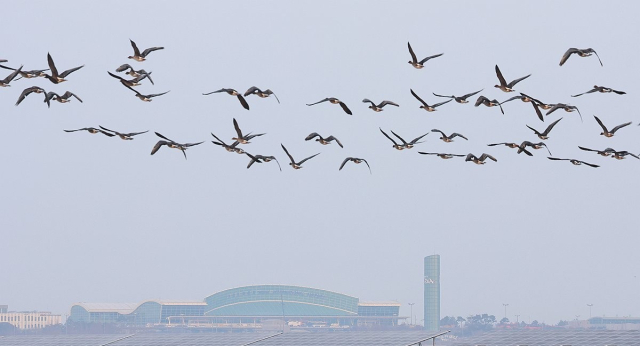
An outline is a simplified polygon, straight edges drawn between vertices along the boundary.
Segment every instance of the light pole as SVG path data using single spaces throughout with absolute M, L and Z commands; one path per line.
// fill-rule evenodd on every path
M 588 308 L 589 306 L 590 315 L 589 315 L 591 319 L 592 315 L 591 313 L 593 304 L 587 304 Z
M 413 325 L 413 317 L 412 308 L 415 303 L 408 303 L 408 305 L 409 305 L 411 309 L 410 320 L 410 325 Z
M 515 323 L 519 324 L 519 316 L 521 315 L 515 315 L 517 319 L 517 322 Z
M 504 317 L 507 318 L 507 306 L 510 306 L 508 305 L 510 304 L 506 303 L 501 304 L 504 306 Z

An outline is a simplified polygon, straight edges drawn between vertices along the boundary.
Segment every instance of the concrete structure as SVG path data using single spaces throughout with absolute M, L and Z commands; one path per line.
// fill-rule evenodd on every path
M 38 329 L 50 326 L 61 324 L 62 320 L 61 315 L 54 315 L 49 312 L 38 312 L 34 311 L 30 312 L 16 312 L 8 311 L 8 305 L 2 305 L 0 311 L 0 323 L 8 323 L 20 329 Z
M 199 302 L 149 301 L 138 304 L 111 304 L 77 303 L 71 307 L 70 321 L 90 323 L 118 323 L 144 325 L 158 325 L 177 326 L 184 325 L 208 328 L 254 329 L 266 327 L 270 325 L 282 327 L 285 323 L 289 326 L 304 328 L 346 328 L 358 326 L 384 325 L 389 326 L 398 325 L 400 303 L 394 302 L 360 302 L 358 298 L 335 292 L 314 288 L 286 285 L 256 285 L 233 288 L 221 291 L 211 295 Z
M 440 311 L 440 255 L 432 255 L 424 258 L 424 327 L 426 331 L 439 331 Z

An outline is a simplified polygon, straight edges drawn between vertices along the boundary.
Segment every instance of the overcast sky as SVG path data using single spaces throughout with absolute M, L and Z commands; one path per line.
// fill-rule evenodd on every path
M 0 210 L 0 304 L 9 304 L 11 310 L 45 310 L 65 315 L 74 302 L 138 302 L 157 298 L 198 300 L 230 287 L 268 283 L 310 286 L 344 293 L 366 300 L 398 300 L 406 317 L 413 301 L 418 322 L 423 318 L 423 256 L 441 254 L 441 315 L 504 314 L 503 303 L 508 303 L 507 317 L 556 323 L 561 319 L 587 318 L 592 303 L 594 316 L 640 316 L 640 281 L 637 216 L 640 162 L 632 158 L 621 162 L 579 150 L 578 145 L 598 149 L 609 147 L 640 153 L 638 117 L 634 100 L 638 92 L 637 3 L 624 1 L 531 1 L 445 2 L 423 1 L 215 2 L 190 6 L 174 1 L 102 2 L 9 1 L 3 4 L 5 34 L 0 52 L 7 65 L 35 69 L 47 68 L 46 54 L 50 52 L 59 70 L 86 65 L 58 86 L 44 79 L 18 80 L 0 91 L 0 135 L 3 139 Z M 533 74 L 514 88 L 549 103 L 564 102 L 578 106 L 583 116 L 558 110 L 540 123 L 530 105 L 516 100 L 504 105 L 505 116 L 495 109 L 451 102 L 427 114 L 409 92 L 410 87 L 429 103 L 444 101 L 430 93 L 461 95 L 484 88 L 482 95 L 502 101 L 512 96 L 495 88 L 497 63 L 508 81 Z M 555 157 L 574 158 L 601 165 L 598 169 L 549 160 L 544 149 L 527 158 L 506 147 L 486 147 L 488 143 L 538 139 L 525 125 L 541 130 L 558 117 L 563 117 L 546 142 Z M 245 132 L 268 133 L 244 147 L 253 154 L 275 155 L 283 166 L 282 173 L 273 162 L 245 169 L 249 159 L 212 145 L 210 131 L 229 142 L 234 135 L 233 117 Z M 106 73 L 125 63 L 153 72 L 155 86 L 143 81 L 141 93 L 171 92 L 145 104 Z M 443 143 L 434 132 L 412 150 L 396 151 L 377 128 L 394 131 L 408 140 L 435 129 L 463 134 L 470 139 Z M 74 91 L 83 101 L 45 106 L 40 95 L 30 95 L 17 107 L 13 106 L 21 91 L 34 84 L 55 92 Z M 243 109 L 235 98 L 225 94 L 201 95 L 225 87 L 243 92 L 253 85 L 276 92 L 281 102 L 249 95 L 250 112 Z M 418 151 L 491 154 L 499 160 L 482 165 L 419 155 Z M 188 161 L 179 152 L 165 147 L 150 157 L 156 131 L 179 142 L 208 141 L 187 151 Z M 82 132 L 66 133 L 62 130 L 101 125 L 122 132 L 151 131 L 130 141 Z M 594 48 L 602 60 L 572 56 L 562 68 L 557 64 L 568 47 Z M 127 59 L 132 53 L 129 38 L 141 48 L 165 46 L 140 63 Z M 444 52 L 419 71 L 409 65 L 408 40 L 419 58 Z M 597 114 L 609 128 L 627 121 L 635 123 L 606 139 L 592 116 Z M 345 148 L 303 140 L 312 132 L 339 137 Z M 374 114 L 361 99 L 392 100 L 401 105 Z M 628 92 L 625 96 L 597 93 L 571 98 L 599 84 Z M 297 160 L 321 152 L 294 172 L 279 144 L 283 143 Z M 354 111 L 351 117 L 331 103 L 304 106 L 327 97 L 338 97 Z M 346 156 L 367 158 L 373 174 L 363 165 L 349 164 L 337 171 Z

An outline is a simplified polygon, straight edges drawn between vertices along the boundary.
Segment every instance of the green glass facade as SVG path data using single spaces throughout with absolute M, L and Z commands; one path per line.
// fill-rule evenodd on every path
M 182 304 L 173 302 L 151 301 L 146 301 L 130 309 L 125 309 L 119 306 L 115 309 L 107 304 L 100 304 L 105 306 L 96 307 L 91 305 L 79 304 L 73 305 L 71 309 L 70 320 L 76 322 L 99 323 L 122 323 L 143 325 L 150 324 L 169 323 L 169 317 L 194 316 L 203 316 L 206 304 L 202 303 L 186 303 Z
M 440 311 L 440 255 L 432 255 L 424 258 L 424 327 L 426 331 L 439 331 Z
M 205 315 L 221 315 L 270 316 L 324 316 L 343 316 L 358 315 L 358 298 L 334 292 L 319 289 L 295 286 L 279 285 L 257 285 L 228 289 L 214 294 L 204 299 L 208 306 Z

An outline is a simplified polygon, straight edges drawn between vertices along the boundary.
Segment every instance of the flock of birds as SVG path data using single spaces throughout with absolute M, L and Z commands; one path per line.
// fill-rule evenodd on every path
M 14 68 L 3 65 L 8 60 L 0 59 L 0 68 L 13 70 L 8 76 L 0 81 L 0 87 L 8 87 L 13 80 L 44 77 L 56 85 L 66 81 L 70 74 L 81 69 L 84 65 L 71 68 L 59 73 L 51 55 L 47 53 L 48 69 L 38 70 L 23 70 L 23 66 Z M 475 102 L 475 106 L 498 107 L 504 115 L 503 104 L 516 100 L 530 103 L 538 118 L 544 122 L 543 109 L 547 115 L 561 109 L 567 112 L 577 112 L 582 120 L 582 116 L 578 107 L 563 103 L 547 104 L 523 93 L 501 102 L 479 95 Z M 254 155 L 241 148 L 255 138 L 266 134 L 243 133 L 235 117 L 232 122 L 237 136 L 231 138 L 231 144 L 226 143 L 212 132 L 215 141 L 210 142 L 230 152 L 247 155 L 250 159 L 247 169 L 255 163 L 259 163 L 275 161 L 282 172 L 279 161 L 272 155 Z M 577 159 L 552 157 L 551 152 L 543 141 L 548 139 L 551 131 L 563 118 L 558 118 L 542 131 L 527 125 L 541 141 L 537 143 L 526 141 L 519 143 L 502 142 L 487 144 L 491 147 L 504 145 L 509 148 L 517 149 L 518 154 L 533 155 L 529 149 L 537 150 L 544 147 L 549 154 L 548 160 L 568 161 L 575 165 L 586 165 L 592 167 L 600 166 Z M 128 75 L 131 80 L 108 71 L 108 75 L 116 79 L 125 87 L 135 93 L 136 97 L 145 102 L 150 102 L 153 98 L 167 94 L 170 91 L 154 94 L 143 95 L 135 89 L 145 79 L 154 84 L 151 74 L 143 69 L 137 70 L 129 64 L 123 64 L 114 71 Z M 32 86 L 23 90 L 16 101 L 16 107 L 32 94 L 44 94 L 44 102 L 49 108 L 52 100 L 67 104 L 73 98 L 83 103 L 82 99 L 72 92 L 67 91 L 61 95 L 37 86 Z M 243 108 L 250 111 L 250 107 L 245 98 L 253 94 L 263 99 L 272 96 L 280 103 L 274 92 L 269 89 L 263 90 L 254 86 L 243 93 L 229 87 L 202 94 L 207 95 L 223 93 L 236 97 Z M 411 95 L 421 104 L 419 108 L 432 112 L 452 101 L 462 104 L 469 103 L 468 98 L 480 93 L 483 89 L 460 96 L 432 94 L 437 97 L 450 99 L 442 102 L 429 104 L 410 88 Z M 429 132 L 408 141 L 390 129 L 392 136 L 380 128 L 381 134 L 393 143 L 392 147 L 397 150 L 408 150 L 421 143 L 423 139 Z M 100 133 L 109 137 L 117 136 L 124 140 L 133 140 L 135 136 L 149 132 L 119 132 L 101 126 L 68 130 L 64 132 L 86 131 L 92 134 Z M 465 161 L 483 165 L 487 159 L 497 162 L 495 157 L 484 152 L 480 155 L 427 152 L 418 152 L 424 155 L 434 155 L 444 159 L 464 157 Z M 151 150 L 151 156 L 164 146 L 182 151 L 185 158 L 187 149 L 205 142 L 187 143 L 179 143 L 155 131 L 160 139 Z M 497 64 L 495 71 L 499 83 L 494 87 L 506 93 L 514 92 L 515 85 L 531 76 L 530 74 L 507 82 Z M 605 157 L 611 156 L 616 159 L 623 159 L 630 156 L 640 160 L 640 157 L 628 151 L 621 151 L 608 148 L 601 150 L 578 146 L 581 150 L 593 152 Z M 603 67 L 602 62 L 593 48 L 584 49 L 570 48 L 565 52 L 560 61 L 560 67 L 573 55 L 584 57 L 595 55 Z M 128 58 L 138 62 L 144 62 L 150 53 L 165 47 L 152 47 L 140 52 L 135 42 L 130 40 L 134 53 Z M 417 69 L 422 69 L 427 61 L 444 55 L 439 53 L 419 60 L 408 42 L 408 48 L 411 59 L 408 63 Z M 334 142 L 342 148 L 340 140 L 332 135 L 324 137 L 314 131 L 306 137 L 305 141 L 315 140 L 324 146 Z M 387 100 L 376 103 L 366 98 L 361 101 L 370 105 L 367 107 L 375 112 L 382 112 L 386 106 L 400 107 L 397 103 Z M 609 138 L 621 129 L 632 124 L 628 122 L 615 126 L 610 131 L 599 118 L 594 115 L 595 120 L 603 130 L 602 135 Z M 595 85 L 591 90 L 572 96 L 576 97 L 593 93 L 614 93 L 622 96 L 625 92 L 602 86 Z M 290 161 L 289 165 L 294 169 L 300 169 L 305 162 L 315 157 L 320 153 L 296 161 L 285 146 L 280 144 Z M 353 115 L 349 107 L 338 98 L 330 97 L 306 105 L 311 106 L 327 102 L 339 105 L 346 114 Z M 439 139 L 446 143 L 453 142 L 455 138 L 468 139 L 463 135 L 455 132 L 448 135 L 439 129 L 432 129 L 431 132 L 440 133 Z M 365 163 L 371 172 L 369 164 L 364 158 L 346 157 L 339 166 L 340 171 L 349 161 L 356 164 Z

